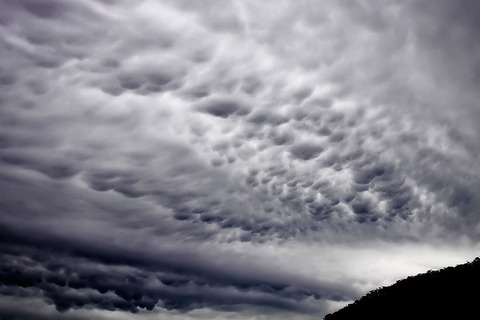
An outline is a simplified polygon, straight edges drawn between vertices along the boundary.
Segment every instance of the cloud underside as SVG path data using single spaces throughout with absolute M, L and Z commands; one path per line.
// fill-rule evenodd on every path
M 379 6 L 370 3 L 306 2 L 301 4 L 242 1 L 231 2 L 145 1 L 139 3 L 85 0 L 79 1 L 0 1 L 0 226 L 1 230 L 0 291 L 5 297 L 40 299 L 60 311 L 100 309 L 139 312 L 210 310 L 243 314 L 250 310 L 267 315 L 289 312 L 305 317 L 325 314 L 332 306 L 356 299 L 367 288 L 381 284 L 373 274 L 361 284 L 357 272 L 344 266 L 335 278 L 333 269 L 349 260 L 349 254 L 327 251 L 342 245 L 367 250 L 372 243 L 389 244 L 379 248 L 392 248 L 399 244 L 425 244 L 454 243 L 472 249 L 478 240 L 480 197 L 478 78 L 478 6 L 474 1 L 404 2 L 388 1 Z M 397 270 L 386 276 L 396 277 L 403 273 Z

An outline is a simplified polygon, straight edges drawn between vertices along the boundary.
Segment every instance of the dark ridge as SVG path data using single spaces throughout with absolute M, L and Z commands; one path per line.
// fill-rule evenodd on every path
M 353 303 L 331 314 L 325 315 L 324 320 L 340 320 L 367 319 L 371 320 L 382 319 L 400 319 L 404 320 L 427 319 L 478 319 L 480 310 L 478 304 L 480 297 L 479 293 L 480 285 L 480 258 L 477 257 L 474 261 L 453 267 L 449 267 L 436 271 L 431 271 L 401 280 L 390 286 L 375 289 Z

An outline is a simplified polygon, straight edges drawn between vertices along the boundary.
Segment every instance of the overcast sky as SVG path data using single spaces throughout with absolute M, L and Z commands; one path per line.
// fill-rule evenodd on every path
M 475 0 L 362 1 L 184 0 L 141 1 L 119 0 L 0 0 L 0 319 L 94 319 L 183 319 L 317 319 L 355 300 L 372 289 L 417 273 L 473 260 L 480 250 L 480 7 Z

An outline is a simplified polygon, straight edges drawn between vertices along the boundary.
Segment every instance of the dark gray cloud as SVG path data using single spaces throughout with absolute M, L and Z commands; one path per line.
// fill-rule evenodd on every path
M 237 115 L 244 116 L 250 113 L 249 107 L 245 105 L 242 101 L 238 101 L 234 99 L 230 98 L 223 98 L 220 97 L 216 98 L 209 98 L 205 101 L 201 101 L 197 107 L 197 110 L 218 117 L 222 118 L 226 118 L 232 115 Z
M 118 253 L 111 244 L 108 250 L 98 248 L 95 244 L 81 243 L 72 243 L 55 246 L 56 250 L 45 253 L 46 246 L 52 248 L 53 240 L 43 241 L 37 238 L 29 239 L 18 235 L 10 234 L 3 237 L 8 243 L 17 238 L 29 247 L 21 247 L 4 244 L 3 249 L 0 279 L 2 283 L 2 294 L 36 296 L 39 289 L 46 302 L 54 304 L 59 311 L 91 305 L 106 310 L 122 310 L 136 313 L 141 309 L 152 310 L 157 304 L 167 309 L 188 310 L 207 307 L 220 308 L 242 305 L 254 305 L 306 312 L 316 311 L 315 306 L 303 302 L 306 298 L 339 300 L 350 299 L 358 294 L 345 287 L 341 289 L 333 283 L 316 283 L 296 276 L 259 269 L 252 265 L 230 264 L 225 261 L 217 260 L 217 265 L 213 266 L 202 257 L 195 253 L 173 252 L 134 252 L 124 248 L 118 248 Z M 67 249 L 75 255 L 65 254 Z M 248 273 L 243 272 L 248 267 Z
M 118 318 L 226 318 L 308 318 L 321 316 L 367 291 L 415 272 L 471 259 L 478 248 L 480 171 L 478 87 L 478 5 L 473 1 L 355 3 L 340 1 L 289 3 L 218 1 L 141 1 L 0 1 L 0 223 L 2 234 L 0 317 L 11 319 L 38 318 L 108 318 L 104 310 L 116 310 Z M 19 308 L 21 301 L 26 301 L 39 308 Z
M 299 143 L 291 147 L 290 151 L 294 157 L 295 157 L 302 160 L 309 160 L 317 157 L 323 150 L 321 146 L 309 143 Z

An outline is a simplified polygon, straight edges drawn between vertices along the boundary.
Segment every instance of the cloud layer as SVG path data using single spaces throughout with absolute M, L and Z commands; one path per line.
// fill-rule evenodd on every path
M 0 313 L 21 319 L 35 317 L 28 309 L 13 308 L 19 300 L 41 306 L 36 317 L 89 318 L 93 313 L 116 310 L 115 317 L 178 317 L 182 319 L 214 317 L 265 319 L 283 317 L 305 319 L 322 315 L 359 297 L 368 290 L 417 272 L 473 258 L 479 245 L 480 136 L 478 22 L 479 6 L 473 1 L 344 2 L 336 1 L 291 3 L 287 1 L 140 1 L 0 1 L 0 223 L 1 230 L 0 292 L 7 303 L 0 305 Z

